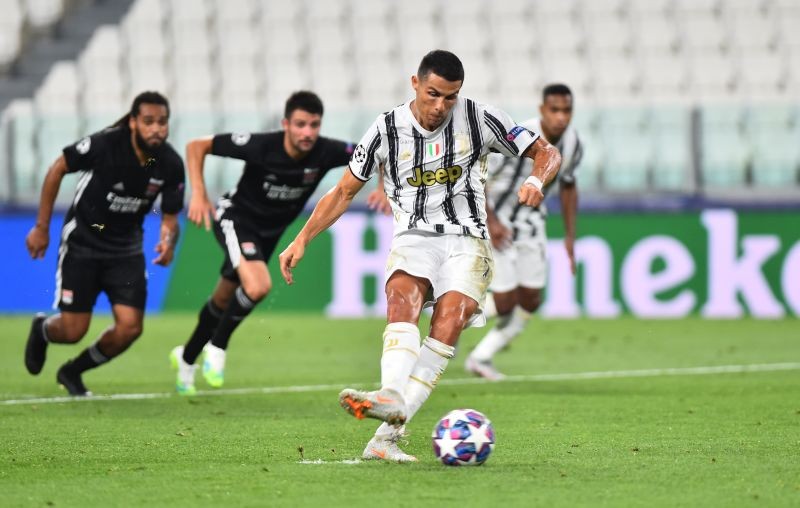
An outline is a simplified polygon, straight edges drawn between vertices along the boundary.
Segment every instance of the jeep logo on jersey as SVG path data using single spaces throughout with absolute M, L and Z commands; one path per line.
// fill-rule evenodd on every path
M 419 167 L 414 168 L 414 176 L 407 179 L 408 183 L 414 187 L 427 186 L 438 184 L 451 184 L 457 181 L 463 174 L 462 166 L 456 165 L 446 168 L 441 168 L 434 170 L 423 170 Z
M 243 146 L 247 144 L 251 138 L 251 134 L 248 132 L 243 132 L 239 133 L 232 133 L 231 139 L 234 145 L 239 146 Z

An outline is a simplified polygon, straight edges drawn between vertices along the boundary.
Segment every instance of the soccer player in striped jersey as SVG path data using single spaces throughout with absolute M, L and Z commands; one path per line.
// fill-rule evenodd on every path
M 500 380 L 505 376 L 495 368 L 492 361 L 496 353 L 505 347 L 523 331 L 531 316 L 540 307 L 547 274 L 546 251 L 546 223 L 547 211 L 544 204 L 534 208 L 523 207 L 510 198 L 529 173 L 530 165 L 525 160 L 493 155 L 491 159 L 487 196 L 488 227 L 490 232 L 495 262 L 495 276 L 490 286 L 497 314 L 497 322 L 467 358 L 465 365 L 467 370 L 479 376 L 492 380 Z M 564 241 L 573 276 L 576 270 L 574 250 L 578 198 L 576 182 L 576 175 L 583 151 L 577 132 L 570 125 L 573 108 L 573 95 L 565 84 L 552 84 L 544 88 L 539 117 L 526 121 L 522 125 L 541 133 L 561 152 L 562 164 L 559 173 L 559 194 L 565 233 Z M 544 190 L 545 196 L 553 185 L 547 185 Z
M 465 73 L 459 58 L 448 51 L 434 50 L 422 59 L 417 74 L 411 77 L 415 98 L 378 117 L 356 148 L 342 180 L 319 201 L 303 229 L 280 256 L 282 275 L 289 284 L 309 242 L 343 215 L 356 194 L 375 173 L 382 170 L 385 191 L 393 209 L 395 233 L 387 265 L 387 325 L 384 332 L 380 390 L 369 392 L 347 389 L 340 393 L 340 405 L 357 418 L 370 417 L 384 421 L 364 449 L 363 458 L 408 462 L 417 460 L 397 447 L 405 423 L 411 419 L 431 393 L 453 355 L 462 329 L 471 324 L 480 326 L 485 322 L 481 307 L 494 269 L 486 220 L 484 186 L 488 170 L 487 155 L 493 150 L 514 157 L 525 156 L 534 160 L 532 173 L 516 192 L 519 204 L 537 207 L 543 199 L 542 186 L 554 178 L 560 163 L 559 152 L 536 133 L 514 123 L 504 111 L 459 96 Z M 419 316 L 425 304 L 433 306 L 431 328 L 420 345 Z
M 66 214 L 61 232 L 54 304 L 61 312 L 47 317 L 41 313 L 34 317 L 25 351 L 25 365 L 30 374 L 37 375 L 43 369 L 48 343 L 70 344 L 79 342 L 87 332 L 96 300 L 101 291 L 106 293 L 112 305 L 114 324 L 103 331 L 97 341 L 59 369 L 56 378 L 74 396 L 91 395 L 82 380 L 82 374 L 109 361 L 126 350 L 141 335 L 147 290 L 147 276 L 142 241 L 142 224 L 157 198 L 161 194 L 161 234 L 156 249 L 159 254 L 154 263 L 167 267 L 172 260 L 179 230 L 177 215 L 183 206 L 184 186 L 184 169 L 182 159 L 166 141 L 169 131 L 169 105 L 166 98 L 155 92 L 144 92 L 134 99 L 130 112 L 112 127 L 67 146 L 49 169 L 44 181 L 36 224 L 26 237 L 26 246 L 33 260 L 43 257 L 49 243 L 49 229 L 53 207 L 63 177 L 68 173 L 83 171 L 72 205 Z

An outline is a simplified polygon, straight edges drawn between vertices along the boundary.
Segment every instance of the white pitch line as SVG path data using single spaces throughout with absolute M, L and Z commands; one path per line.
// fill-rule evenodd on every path
M 672 376 L 688 376 L 800 370 L 800 362 L 754 364 L 645 369 L 602 371 L 509 376 L 501 381 L 490 381 L 480 378 L 461 378 L 441 380 L 439 384 L 451 386 L 516 382 L 546 382 Z M 340 383 L 330 384 L 266 387 L 256 387 L 202 391 L 198 391 L 196 396 L 250 395 L 254 394 L 281 394 L 311 392 L 338 391 L 346 386 L 357 387 L 378 386 L 374 383 Z M 161 392 L 157 393 L 136 393 L 101 395 L 96 395 L 89 397 L 75 397 L 67 396 L 0 400 L 0 405 L 27 405 L 80 402 L 160 399 L 178 397 L 175 392 Z

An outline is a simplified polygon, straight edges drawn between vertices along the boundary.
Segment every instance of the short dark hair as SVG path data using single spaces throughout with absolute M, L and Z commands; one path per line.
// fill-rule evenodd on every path
M 324 109 L 321 99 L 314 93 L 310 91 L 302 90 L 293 93 L 286 101 L 284 113 L 284 118 L 289 119 L 292 113 L 297 109 L 313 114 L 323 115 Z
M 137 95 L 134 99 L 128 113 L 126 114 L 111 126 L 112 128 L 117 127 L 127 128 L 129 120 L 138 116 L 142 104 L 152 104 L 165 106 L 167 110 L 167 116 L 170 117 L 170 108 L 168 99 L 157 91 L 144 91 Z
M 562 83 L 555 83 L 547 85 L 543 90 L 542 99 L 544 102 L 548 96 L 553 95 L 558 95 L 562 96 L 566 95 L 572 97 L 572 93 L 570 88 L 566 85 Z
M 443 50 L 433 50 L 426 54 L 421 61 L 417 73 L 417 77 L 421 80 L 425 79 L 431 72 L 449 81 L 454 82 L 464 80 L 464 68 L 462 63 L 458 57 L 451 52 Z

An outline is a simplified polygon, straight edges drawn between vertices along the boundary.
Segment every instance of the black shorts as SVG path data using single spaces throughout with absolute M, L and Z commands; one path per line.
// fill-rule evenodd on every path
M 105 292 L 112 305 L 127 305 L 144 311 L 147 295 L 147 278 L 144 254 L 106 259 L 83 257 L 70 252 L 69 246 L 62 244 L 56 276 L 56 291 L 54 307 L 67 312 L 91 312 L 101 291 Z
M 233 282 L 240 282 L 236 271 L 242 259 L 263 261 L 266 265 L 271 257 L 280 239 L 280 235 L 267 235 L 259 234 L 258 229 L 255 225 L 243 219 L 229 209 L 224 212 L 220 219 L 214 222 L 214 232 L 217 240 L 225 253 L 225 257 L 220 272 L 221 276 Z

